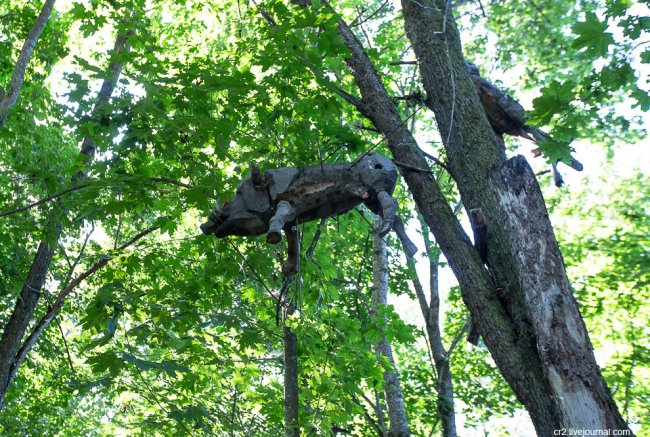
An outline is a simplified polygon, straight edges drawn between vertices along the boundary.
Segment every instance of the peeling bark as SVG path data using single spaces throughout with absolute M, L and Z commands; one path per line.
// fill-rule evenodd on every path
M 591 353 L 587 335 L 566 281 L 561 292 L 555 278 L 538 275 L 542 272 L 566 277 L 560 255 L 551 258 L 544 252 L 558 246 L 549 223 L 542 237 L 536 229 L 542 225 L 543 213 L 534 220 L 528 219 L 529 209 L 544 202 L 533 174 L 522 173 L 516 178 L 506 170 L 515 164 L 504 165 L 505 152 L 498 142 L 482 108 L 463 58 L 459 35 L 447 2 L 440 0 L 417 2 L 402 0 L 406 32 L 417 58 L 426 95 L 425 103 L 434 113 L 447 152 L 449 168 L 457 183 L 466 210 L 480 209 L 485 217 L 486 259 L 495 283 L 493 295 L 497 296 L 505 313 L 504 327 L 484 322 L 491 309 L 475 304 L 476 295 L 462 284 L 467 271 L 455 272 L 460 282 L 464 300 L 499 369 L 529 413 L 539 435 L 553 435 L 554 430 L 571 428 L 577 423 L 589 425 L 589 429 L 615 428 L 628 430 L 609 395 Z M 594 428 L 593 413 L 582 419 L 584 408 L 594 408 L 600 416 L 600 424 Z M 502 346 L 504 331 L 513 336 L 509 354 Z M 564 368 L 568 363 L 584 370 L 581 378 Z M 517 193 L 521 200 L 512 204 L 512 193 Z M 554 321 L 552 338 L 548 326 L 550 318 Z M 586 392 L 585 386 L 591 386 L 593 398 Z M 488 177 L 493 170 L 504 173 Z M 548 364 L 561 362 L 566 364 L 557 366 Z M 585 403 L 578 408 L 578 399 Z M 517 226 L 509 220 L 518 220 Z
M 561 422 L 563 428 L 599 430 L 612 429 L 628 429 L 613 401 L 595 360 L 588 334 L 571 289 L 559 247 L 555 238 L 544 200 L 533 171 L 523 157 L 518 156 L 506 162 L 490 175 L 493 199 L 499 206 L 499 217 L 506 231 L 510 244 L 520 249 L 513 260 L 521 273 L 519 286 L 523 291 L 536 339 L 541 360 L 544 366 L 550 389 L 549 395 L 556 399 Z

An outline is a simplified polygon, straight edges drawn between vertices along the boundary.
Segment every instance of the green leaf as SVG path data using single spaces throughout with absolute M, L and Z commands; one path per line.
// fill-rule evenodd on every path
M 177 377 L 179 373 L 189 373 L 190 371 L 187 367 L 180 365 L 173 361 L 168 360 L 164 360 L 160 362 L 157 362 L 140 359 L 128 353 L 124 353 L 123 356 L 124 361 L 134 364 L 141 370 L 146 371 L 153 369 L 159 369 L 166 373 L 172 377 Z
M 585 53 L 592 56 L 597 57 L 603 56 L 607 54 L 609 45 L 614 44 L 614 40 L 612 34 L 606 31 L 608 27 L 607 21 L 600 21 L 594 12 L 587 12 L 585 15 L 585 21 L 576 23 L 572 27 L 573 32 L 579 36 L 573 41 L 572 46 L 577 49 L 584 49 Z

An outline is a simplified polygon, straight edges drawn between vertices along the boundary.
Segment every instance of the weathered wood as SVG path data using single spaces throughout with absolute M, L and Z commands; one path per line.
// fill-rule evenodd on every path
M 528 125 L 524 108 L 520 103 L 481 76 L 479 68 L 469 61 L 465 61 L 471 79 L 474 83 L 481 104 L 498 141 L 503 145 L 504 143 L 503 134 L 521 137 L 537 143 L 550 139 L 549 135 L 536 127 Z M 565 183 L 557 168 L 558 161 L 552 163 L 551 170 L 555 185 L 559 187 Z M 577 171 L 583 171 L 583 165 L 571 156 L 565 163 Z
M 523 291 L 530 319 L 535 321 L 532 326 L 552 397 L 558 404 L 557 411 L 562 415 L 561 424 L 567 428 L 597 430 L 628 429 L 612 400 L 595 359 L 585 326 L 565 272 L 565 266 L 548 215 L 544 200 L 532 170 L 524 158 L 518 156 L 507 161 L 489 175 L 494 199 L 499 206 L 498 215 L 512 246 L 520 248 L 513 259 L 521 273 L 518 277 Z

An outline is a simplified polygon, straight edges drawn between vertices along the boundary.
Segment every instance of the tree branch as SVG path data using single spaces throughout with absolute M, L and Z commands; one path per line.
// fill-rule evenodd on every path
M 0 218 L 24 211 L 38 206 L 61 197 L 68 193 L 90 187 L 93 184 L 89 183 L 80 184 L 47 197 L 24 206 L 10 210 L 0 212 Z M 188 189 L 196 188 L 194 186 L 170 178 L 162 177 L 155 178 L 146 178 L 146 181 L 157 183 L 166 183 Z M 206 196 L 214 199 L 215 197 L 208 193 L 204 193 Z
M 86 279 L 108 264 L 114 257 L 113 255 L 102 258 L 85 271 L 78 276 L 67 286 L 60 291 L 56 299 L 45 314 L 36 325 L 17 353 L 12 365 L 7 386 L 10 385 L 16 374 L 18 369 L 31 349 L 42 333 L 53 320 L 64 303 L 68 295 L 79 285 Z M 114 252 L 120 252 L 132 245 L 147 235 L 159 229 L 158 225 L 147 229 L 141 232 L 119 247 Z
M 69 193 L 75 191 L 85 188 L 91 185 L 89 182 L 84 184 L 80 184 L 71 188 L 64 190 L 52 195 L 19 208 L 2 212 L 0 212 L 0 217 L 4 217 L 33 208 L 63 196 L 64 195 Z
M 14 69 L 10 84 L 4 96 L 0 96 L 0 127 L 3 127 L 10 111 L 17 102 L 21 89 L 24 83 L 26 69 L 36 45 L 37 41 L 45 27 L 54 6 L 55 0 L 46 0 L 44 5 L 37 19 L 29 33 L 24 43 Z

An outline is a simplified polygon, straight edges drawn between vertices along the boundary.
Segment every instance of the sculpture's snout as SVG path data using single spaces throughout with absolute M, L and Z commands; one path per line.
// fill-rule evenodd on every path
M 229 215 L 227 205 L 223 210 L 218 203 L 216 207 L 210 215 L 205 223 L 201 224 L 200 228 L 203 233 L 208 235 L 211 234 L 216 234 L 218 230 L 224 222 L 228 219 Z

